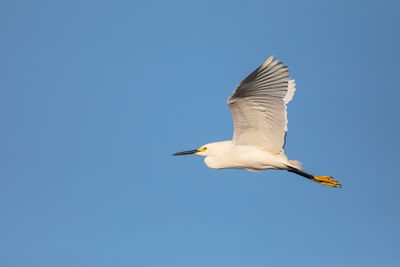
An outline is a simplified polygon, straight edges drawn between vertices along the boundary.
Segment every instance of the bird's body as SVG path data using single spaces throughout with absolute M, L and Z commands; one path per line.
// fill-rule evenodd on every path
M 220 142 L 216 142 L 205 145 L 208 150 L 202 153 L 200 151 L 199 155 L 205 154 L 205 158 L 204 161 L 208 167 L 215 169 L 234 168 L 244 169 L 254 171 L 258 171 L 268 169 L 284 169 L 288 166 L 299 167 L 296 163 L 292 161 L 290 162 L 284 154 L 273 154 L 263 149 L 254 146 L 238 145 L 233 144 L 232 141 L 224 141 Z
M 194 150 L 179 152 L 173 155 L 197 154 L 205 157 L 205 162 L 207 166 L 214 169 L 235 168 L 257 171 L 268 169 L 286 170 L 295 173 L 318 183 L 334 187 L 341 187 L 339 182 L 329 176 L 314 176 L 303 171 L 300 162 L 293 160 L 288 160 L 284 151 L 285 140 L 287 129 L 287 105 L 293 97 L 295 92 L 295 81 L 290 78 L 287 67 L 271 56 L 259 67 L 244 79 L 236 88 L 228 99 L 228 104 L 232 111 L 234 123 L 234 134 L 232 140 L 210 143 Z

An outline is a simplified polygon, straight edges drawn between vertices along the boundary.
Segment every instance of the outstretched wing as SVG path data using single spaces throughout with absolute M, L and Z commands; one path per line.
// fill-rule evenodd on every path
M 239 84 L 228 99 L 228 104 L 233 114 L 234 126 L 234 131 L 233 140 L 234 144 L 257 146 L 261 148 L 277 154 L 281 153 L 283 150 L 287 128 L 287 115 L 286 108 L 287 104 L 293 97 L 295 90 L 295 81 L 290 79 L 289 73 L 287 68 L 283 63 L 271 56 L 262 64 Z

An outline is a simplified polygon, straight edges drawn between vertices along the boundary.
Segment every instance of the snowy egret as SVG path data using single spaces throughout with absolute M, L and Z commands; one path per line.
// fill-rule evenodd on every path
M 295 81 L 290 78 L 288 68 L 276 58 L 270 56 L 265 62 L 242 81 L 238 85 L 230 96 L 227 101 L 233 115 L 234 129 L 233 139 L 228 141 L 215 142 L 204 145 L 197 149 L 175 153 L 174 156 L 194 154 L 205 157 L 204 161 L 207 166 L 214 169 L 233 168 L 245 169 L 251 171 L 258 171 L 267 169 L 284 170 L 297 174 L 317 183 L 328 186 L 340 188 L 341 184 L 335 179 L 330 176 L 315 176 L 303 171 L 300 161 L 288 159 L 284 151 L 285 140 L 287 129 L 287 105 L 294 95 L 295 91 Z

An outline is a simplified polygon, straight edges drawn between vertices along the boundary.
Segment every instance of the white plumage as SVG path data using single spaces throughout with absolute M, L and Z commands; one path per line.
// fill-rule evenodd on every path
M 234 124 L 234 130 L 233 143 L 240 145 L 248 145 L 258 147 L 266 150 L 274 154 L 282 153 L 285 140 L 285 134 L 287 130 L 287 116 L 286 107 L 288 102 L 292 99 L 295 89 L 294 84 L 294 80 L 290 80 L 288 69 L 278 59 L 274 59 L 271 55 L 266 61 L 239 84 L 228 99 L 228 103 L 233 114 Z
M 290 78 L 288 68 L 280 61 L 271 55 L 266 61 L 243 80 L 239 84 L 230 96 L 227 102 L 233 114 L 234 132 L 232 140 L 207 144 L 197 149 L 175 153 L 174 155 L 196 154 L 205 157 L 205 162 L 208 167 L 216 169 L 229 168 L 237 168 L 255 171 L 270 169 L 286 170 L 300 175 L 320 184 L 336 187 L 340 187 L 339 182 L 329 176 L 314 176 L 303 171 L 300 162 L 293 160 L 288 160 L 284 152 L 285 138 L 287 130 L 287 105 L 293 98 L 295 91 L 295 81 Z

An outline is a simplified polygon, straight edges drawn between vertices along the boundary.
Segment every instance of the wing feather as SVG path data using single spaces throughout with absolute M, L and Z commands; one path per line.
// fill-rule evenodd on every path
M 295 90 L 295 81 L 290 79 L 288 68 L 282 63 L 271 55 L 265 62 L 243 80 L 239 84 L 228 99 L 228 104 L 232 111 L 234 123 L 234 129 L 233 142 L 237 144 L 257 146 L 276 154 L 282 153 L 285 142 L 285 137 L 287 130 L 287 114 L 286 107 L 288 102 L 293 98 Z

